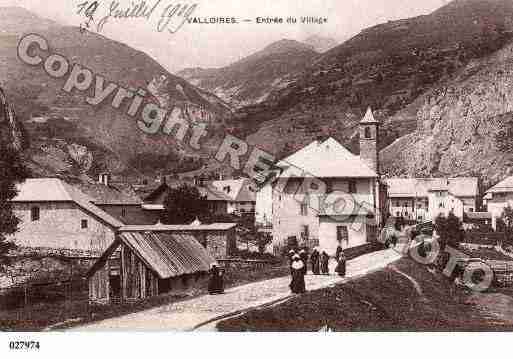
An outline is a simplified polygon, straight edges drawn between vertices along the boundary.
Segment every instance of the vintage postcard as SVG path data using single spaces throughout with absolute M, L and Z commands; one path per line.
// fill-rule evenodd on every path
M 513 322 L 513 0 L 268 0 L 262 1 L 208 0 L 177 2 L 166 0 L 0 0 L 0 330 L 8 333 L 47 332 L 68 336 L 104 333 L 237 332 L 461 332 L 510 332 Z M 40 350 L 42 343 L 22 335 L 8 343 L 8 353 Z

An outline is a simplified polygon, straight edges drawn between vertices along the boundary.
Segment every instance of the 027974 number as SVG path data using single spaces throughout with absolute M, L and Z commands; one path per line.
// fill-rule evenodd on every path
M 40 349 L 40 345 L 39 341 L 10 341 L 9 344 L 9 349 L 12 350 L 38 350 Z

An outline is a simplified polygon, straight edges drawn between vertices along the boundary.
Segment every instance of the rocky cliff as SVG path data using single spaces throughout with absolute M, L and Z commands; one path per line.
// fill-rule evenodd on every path
M 509 43 L 499 51 L 485 58 L 473 61 L 456 73 L 449 79 L 436 86 L 405 111 L 416 111 L 416 131 L 399 139 L 382 151 L 382 156 L 384 167 L 390 175 L 412 175 L 419 176 L 442 175 L 482 175 L 485 184 L 494 183 L 513 173 L 513 76 L 513 43 Z M 389 122 L 393 123 L 398 118 L 391 118 Z

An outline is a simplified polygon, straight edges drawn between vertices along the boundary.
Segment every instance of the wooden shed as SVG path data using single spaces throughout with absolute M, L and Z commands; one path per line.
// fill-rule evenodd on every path
M 171 291 L 175 288 L 177 283 L 193 279 L 197 281 L 200 277 L 205 276 L 215 260 L 201 244 L 191 235 L 161 231 L 122 231 L 117 234 L 114 242 L 103 254 L 88 272 L 89 288 L 89 301 L 97 303 L 107 303 L 111 301 L 129 301 L 142 299 Z

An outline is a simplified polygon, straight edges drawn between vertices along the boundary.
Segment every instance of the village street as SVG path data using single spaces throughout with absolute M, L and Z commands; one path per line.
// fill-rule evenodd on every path
M 289 297 L 291 293 L 288 286 L 291 277 L 287 276 L 244 285 L 227 289 L 225 294 L 212 296 L 207 295 L 163 306 L 140 312 L 101 321 L 83 326 L 73 328 L 73 330 L 83 331 L 120 330 L 169 330 L 184 331 L 191 330 L 203 323 L 210 322 L 206 325 L 202 325 L 198 330 L 215 330 L 215 319 L 229 314 L 269 303 L 279 302 Z M 395 261 L 401 257 L 393 248 L 364 255 L 347 262 L 347 278 L 341 278 L 333 274 L 326 276 L 316 276 L 309 274 L 305 277 L 307 290 L 313 290 L 323 288 L 370 272 L 381 268 Z

